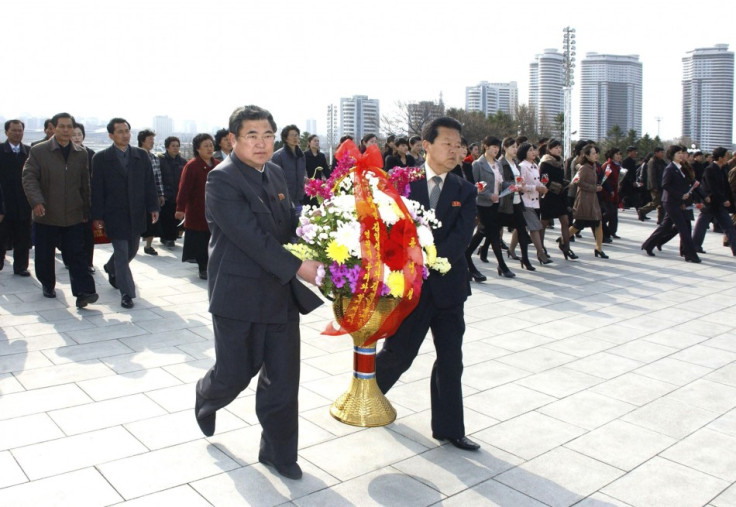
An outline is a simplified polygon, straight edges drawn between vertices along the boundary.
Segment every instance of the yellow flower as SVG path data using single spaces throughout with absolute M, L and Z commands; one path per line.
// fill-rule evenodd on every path
M 283 246 L 291 253 L 301 260 L 310 259 L 316 259 L 317 257 L 316 252 L 305 244 L 287 244 Z
M 442 257 L 438 257 L 435 261 L 436 262 L 432 265 L 432 269 L 438 272 L 443 275 L 447 273 L 452 268 L 447 258 Z
M 329 258 L 335 261 L 339 264 L 344 264 L 349 257 L 349 251 L 347 247 L 334 240 L 328 244 L 326 253 Z
M 433 266 L 437 258 L 437 253 L 435 245 L 431 244 L 432 245 L 428 245 L 424 248 L 426 255 L 426 260 L 429 267 Z
M 387 283 L 390 291 L 390 295 L 396 297 L 402 297 L 404 290 L 404 276 L 402 272 L 396 271 L 391 271 L 388 277 Z

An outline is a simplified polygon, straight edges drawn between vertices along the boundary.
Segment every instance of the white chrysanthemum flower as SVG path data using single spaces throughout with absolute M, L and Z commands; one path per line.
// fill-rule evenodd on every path
M 351 255 L 359 257 L 361 248 L 360 243 L 360 236 L 361 232 L 360 225 L 356 220 L 351 222 L 346 222 L 339 225 L 334 233 L 334 239 L 339 243 L 347 247 Z
M 417 225 L 417 235 L 421 246 L 424 247 L 434 243 L 434 238 L 431 230 L 429 226 L 423 225 Z

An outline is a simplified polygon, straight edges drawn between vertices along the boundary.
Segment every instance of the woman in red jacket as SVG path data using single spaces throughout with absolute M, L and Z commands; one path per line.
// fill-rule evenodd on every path
M 214 140 L 210 134 L 198 134 L 192 139 L 193 151 L 197 154 L 184 166 L 181 178 L 177 197 L 175 218 L 184 221 L 185 234 L 182 262 L 197 262 L 199 269 L 199 278 L 207 280 L 208 245 L 210 233 L 205 216 L 205 187 L 208 172 L 220 162 L 214 158 Z

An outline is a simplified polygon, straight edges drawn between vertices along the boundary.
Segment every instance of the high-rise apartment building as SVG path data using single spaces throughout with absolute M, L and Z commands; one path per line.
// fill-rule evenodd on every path
M 327 149 L 331 152 L 333 148 L 336 148 L 339 141 L 339 115 L 338 106 L 334 104 L 330 104 L 327 106 L 326 125 L 327 125 L 326 132 Z
M 340 99 L 340 126 L 341 136 L 346 135 L 352 135 L 357 145 L 364 135 L 370 133 L 378 135 L 380 124 L 379 99 L 370 99 L 364 95 L 354 95 L 356 96 Z
M 734 53 L 728 50 L 728 44 L 719 44 L 710 48 L 701 48 L 689 51 L 683 59 L 683 113 L 682 117 L 683 135 L 689 137 L 702 151 L 710 151 L 719 145 L 729 149 L 732 143 L 734 95 Z
M 563 79 L 563 55 L 556 49 L 545 49 L 543 53 L 535 56 L 535 61 L 530 64 L 529 107 L 535 111 L 539 130 L 552 129 L 556 116 L 564 111 Z
M 317 131 L 317 128 L 316 119 L 307 119 L 306 121 L 306 125 L 305 132 L 307 132 L 311 134 L 317 134 L 316 129 Z
M 466 87 L 466 103 L 465 107 L 466 111 L 482 111 L 486 116 L 495 115 L 499 110 L 514 117 L 518 104 L 518 93 L 517 82 L 513 81 L 508 83 L 490 83 L 486 81 L 482 81 L 478 85 Z
M 164 139 L 169 136 L 173 133 L 174 129 L 173 119 L 167 116 L 153 116 L 153 128 L 156 134 L 159 139 Z
M 409 103 L 407 106 L 407 133 L 409 136 L 416 135 L 421 135 L 424 127 L 434 119 L 444 116 L 445 108 L 441 95 L 439 102 L 429 101 L 422 101 L 415 103 Z
M 581 93 L 579 138 L 601 140 L 606 138 L 612 127 L 617 126 L 625 133 L 633 129 L 640 137 L 642 133 L 642 64 L 637 55 L 608 55 L 589 52 L 581 62 Z

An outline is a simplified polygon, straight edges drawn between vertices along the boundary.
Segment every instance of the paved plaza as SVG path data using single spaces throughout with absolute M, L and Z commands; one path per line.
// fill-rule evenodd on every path
M 99 302 L 81 311 L 75 308 L 67 273 L 58 261 L 57 299 L 44 299 L 37 280 L 14 276 L 8 262 L 0 275 L 0 506 L 224 506 L 441 505 L 736 506 L 736 261 L 714 233 L 707 234 L 702 265 L 684 263 L 677 254 L 677 237 L 652 259 L 638 248 L 654 227 L 653 221 L 641 223 L 632 211 L 621 214 L 620 239 L 605 248 L 611 260 L 594 259 L 591 231 L 572 245 L 581 260 L 565 262 L 553 242 L 559 230 L 550 231 L 546 242 L 555 262 L 529 273 L 510 263 L 516 279 L 497 278 L 494 264 L 477 263 L 489 281 L 473 285 L 473 296 L 467 301 L 463 375 L 466 433 L 483 446 L 480 452 L 464 452 L 431 439 L 429 377 L 435 354 L 431 338 L 426 340 L 417 360 L 387 396 L 399 413 L 395 422 L 383 428 L 363 429 L 340 424 L 329 415 L 328 406 L 348 387 L 352 368 L 351 339 L 319 335 L 332 318 L 329 304 L 302 319 L 299 462 L 305 472 L 302 481 L 287 480 L 257 462 L 260 429 L 254 410 L 254 384 L 218 415 L 216 435 L 205 439 L 197 427 L 193 411 L 195 382 L 214 362 L 214 346 L 205 282 L 198 279 L 196 265 L 180 263 L 181 244 L 171 251 L 158 247 L 158 258 L 140 254 L 131 265 L 140 291 L 134 310 L 122 310 L 119 294 L 109 286 L 101 268 L 112 250 L 106 245 L 95 249 Z

